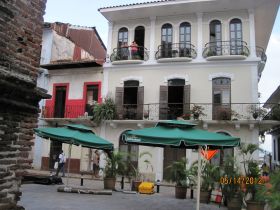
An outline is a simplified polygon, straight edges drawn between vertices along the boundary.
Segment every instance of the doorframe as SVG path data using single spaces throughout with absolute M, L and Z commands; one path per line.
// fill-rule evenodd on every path
M 66 111 L 66 107 L 68 104 L 69 88 L 69 83 L 54 83 L 53 86 L 52 104 L 53 109 L 53 113 L 55 112 L 56 92 L 57 87 L 66 87 L 65 103 L 65 109 Z M 65 116 L 65 113 L 64 114 Z
M 96 102 L 100 103 L 102 102 L 101 91 L 102 82 L 100 81 L 96 81 L 98 82 L 84 82 L 83 91 L 83 97 L 84 105 L 86 104 L 87 96 L 87 86 L 93 85 L 97 85 L 98 87 L 98 101 Z

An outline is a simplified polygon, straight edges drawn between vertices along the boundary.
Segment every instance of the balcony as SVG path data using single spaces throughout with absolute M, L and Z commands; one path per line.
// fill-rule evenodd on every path
M 191 104 L 175 103 L 162 104 L 156 103 L 150 103 L 152 104 L 136 105 L 123 105 L 123 108 L 120 113 L 121 117 L 118 118 L 121 120 L 169 120 L 173 119 L 182 118 L 186 120 L 203 120 L 226 121 L 250 120 L 254 121 L 267 120 L 273 120 L 270 118 L 268 118 L 268 113 L 273 113 L 268 109 L 263 108 L 263 104 L 255 103 L 232 103 L 224 104 L 202 103 L 189 103 Z M 200 114 L 196 115 L 197 110 L 201 110 Z M 279 109 L 277 109 L 277 113 L 279 113 Z
M 164 45 L 160 45 L 158 46 L 158 50 L 155 55 L 156 59 L 158 63 L 173 62 L 188 62 L 192 61 L 192 59 L 196 58 L 197 54 L 194 45 L 193 45 L 189 43 L 174 43 L 172 44 Z
M 54 106 L 44 106 L 42 107 L 42 111 L 41 118 L 80 118 L 86 116 L 91 115 L 92 112 L 85 112 L 87 111 L 85 105 L 66 105 L 64 110 L 55 110 Z
M 121 47 L 113 49 L 113 52 L 110 57 L 110 60 L 113 65 L 134 64 L 140 64 L 148 60 L 149 57 L 148 50 L 142 46 L 135 47 L 131 47 L 129 46 L 127 47 Z
M 206 60 L 210 61 L 223 60 L 243 60 L 247 58 L 249 56 L 250 52 L 246 42 L 242 41 L 221 41 L 217 42 L 210 42 L 206 44 L 203 52 L 203 56 Z

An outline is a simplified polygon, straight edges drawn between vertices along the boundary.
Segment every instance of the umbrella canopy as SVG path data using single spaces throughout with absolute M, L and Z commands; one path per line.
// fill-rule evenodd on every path
M 38 128 L 34 129 L 37 135 L 43 138 L 50 138 L 51 140 L 58 141 L 68 144 L 80 145 L 84 147 L 99 149 L 104 150 L 113 150 L 113 144 L 110 142 L 98 136 L 93 133 L 92 129 L 86 126 L 78 124 L 69 124 L 64 127 L 49 128 L 51 127 L 45 128 Z
M 170 120 L 172 121 L 165 121 L 157 123 L 155 127 L 151 128 L 147 128 L 131 131 L 126 132 L 124 135 L 124 140 L 129 143 L 150 146 L 156 146 L 161 147 L 170 146 L 175 147 L 194 148 L 198 148 L 198 170 L 197 193 L 197 199 L 196 210 L 200 210 L 200 194 L 201 172 L 201 158 L 200 154 L 202 146 L 206 146 L 211 148 L 215 148 L 234 147 L 240 145 L 240 138 L 225 135 L 197 129 L 194 128 L 195 124 L 184 121 Z
M 222 134 L 211 132 L 194 128 L 195 124 L 190 123 L 183 121 L 171 120 L 157 123 L 155 127 L 129 131 L 124 134 L 124 140 L 129 143 L 132 143 L 149 146 L 157 146 L 161 147 L 168 146 L 177 147 L 194 148 L 198 148 L 198 146 L 202 146 L 206 145 L 212 148 L 234 147 L 240 145 L 240 138 L 236 137 L 229 136 Z

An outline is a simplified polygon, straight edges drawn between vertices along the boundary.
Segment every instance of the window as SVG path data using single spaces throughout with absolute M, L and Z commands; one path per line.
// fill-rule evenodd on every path
M 231 96 L 231 80 L 230 78 L 226 78 L 220 77 L 222 78 L 217 78 L 213 79 L 212 83 L 213 93 L 213 119 L 216 120 L 230 120 L 231 116 L 230 108 Z
M 242 24 L 240 19 L 235 18 L 230 21 L 230 51 L 232 55 L 240 55 L 243 48 L 242 45 Z
M 128 29 L 124 27 L 120 29 L 118 35 L 118 47 L 127 46 L 128 44 Z
M 166 57 L 171 57 L 172 55 L 172 48 L 173 32 L 172 25 L 170 24 L 165 24 L 162 26 L 161 33 L 161 51 L 162 49 L 161 53 L 163 58 Z
M 210 49 L 213 53 L 217 55 L 221 55 L 222 53 L 222 29 L 221 22 L 218 20 L 214 20 L 210 22 Z
M 185 22 L 180 24 L 179 33 L 179 43 L 180 53 L 180 57 L 190 57 L 191 39 L 191 25 L 187 22 Z
M 89 116 L 93 116 L 93 108 L 94 102 L 98 102 L 98 94 L 99 90 L 98 85 L 87 85 L 86 94 L 86 101 L 85 110 L 88 114 Z

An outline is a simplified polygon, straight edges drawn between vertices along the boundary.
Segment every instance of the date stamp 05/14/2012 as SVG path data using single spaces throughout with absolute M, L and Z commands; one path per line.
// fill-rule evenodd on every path
M 265 184 L 265 180 L 261 177 L 256 178 L 254 177 L 221 177 L 220 180 L 220 184 L 227 185 L 233 184 L 242 185 L 255 185 L 259 184 L 260 185 Z

